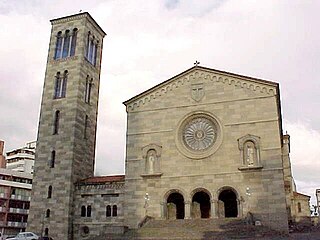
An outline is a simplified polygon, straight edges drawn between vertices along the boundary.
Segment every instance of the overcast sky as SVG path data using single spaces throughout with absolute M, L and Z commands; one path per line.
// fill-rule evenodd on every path
M 319 30 L 320 14 L 320 1 L 296 1 L 292 0 L 244 1 L 155 0 L 151 1 L 139 0 L 130 1 L 116 0 L 67 1 L 59 0 L 0 0 L 0 50 L 0 80 L 0 139 L 5 141 L 6 150 L 10 150 L 24 145 L 25 142 L 36 139 L 41 98 L 51 26 L 49 20 L 77 13 L 81 10 L 89 12 L 107 34 L 104 40 L 98 122 L 96 164 L 96 174 L 100 175 L 124 173 L 124 163 L 126 112 L 122 102 L 151 87 L 191 67 L 197 59 L 202 66 L 269 80 L 280 82 L 283 118 L 283 127 L 291 136 L 291 159 L 294 177 L 299 191 L 311 196 L 314 202 L 315 189 L 320 187 L 320 97 L 320 34 Z

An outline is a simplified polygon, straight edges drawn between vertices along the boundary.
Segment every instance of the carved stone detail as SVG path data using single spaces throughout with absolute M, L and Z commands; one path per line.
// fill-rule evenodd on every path
M 182 119 L 178 125 L 176 135 L 176 145 L 180 152 L 187 157 L 195 159 L 202 159 L 211 155 L 218 149 L 222 141 L 222 128 L 220 123 L 217 118 L 210 113 L 202 111 L 197 111 L 189 114 Z
M 152 101 L 158 97 L 163 95 L 190 82 L 204 82 L 202 81 L 218 82 L 243 88 L 267 94 L 268 95 L 276 95 L 276 86 L 274 86 L 261 83 L 258 83 L 259 79 L 255 79 L 251 78 L 253 80 L 247 80 L 245 76 L 239 76 L 231 74 L 228 76 L 224 76 L 220 74 L 210 72 L 203 70 L 199 70 L 190 73 L 180 77 L 171 79 L 148 92 L 142 95 L 135 100 L 131 102 L 128 101 L 127 108 L 128 112 L 132 111 L 147 103 Z M 202 67 L 196 67 L 201 68 Z
M 213 122 L 206 118 L 201 117 L 193 120 L 189 123 L 186 126 L 183 132 L 183 140 L 187 147 L 188 147 L 193 150 L 198 151 L 204 150 L 207 149 L 212 146 L 215 140 L 216 134 L 215 126 L 214 126 Z

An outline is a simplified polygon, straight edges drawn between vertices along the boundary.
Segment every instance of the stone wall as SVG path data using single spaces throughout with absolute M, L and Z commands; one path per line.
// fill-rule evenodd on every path
M 225 189 L 230 189 L 236 194 L 238 207 L 238 217 L 245 216 L 248 211 L 252 212 L 264 223 L 277 229 L 287 231 L 287 218 L 282 161 L 281 128 L 281 118 L 279 108 L 278 84 L 244 77 L 199 67 L 195 67 L 126 102 L 128 116 L 127 135 L 126 170 L 126 199 L 125 205 L 126 223 L 131 227 L 137 227 L 137 222 L 145 216 L 145 193 L 149 194 L 148 214 L 157 218 L 166 218 L 166 202 L 170 192 L 178 192 L 183 196 L 185 203 L 185 218 L 190 218 L 190 205 L 192 201 L 193 194 L 198 191 L 206 191 L 210 197 L 211 205 L 211 217 L 218 217 L 218 202 L 220 192 Z M 195 152 L 183 146 L 181 135 L 181 126 L 195 115 L 204 116 L 212 120 L 218 129 L 216 142 L 206 150 Z M 149 174 L 145 172 L 146 159 L 141 150 L 151 144 L 161 146 L 161 156 L 156 157 L 160 167 L 155 174 Z M 253 142 L 257 141 L 254 156 L 256 163 L 244 167 L 244 152 L 240 145 L 241 139 L 252 138 Z

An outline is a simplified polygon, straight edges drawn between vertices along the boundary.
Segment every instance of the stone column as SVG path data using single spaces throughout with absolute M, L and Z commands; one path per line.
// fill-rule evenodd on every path
M 243 208 L 242 210 L 243 205 L 241 199 L 239 199 L 235 200 L 237 201 L 238 215 L 237 217 L 242 217 L 243 215 Z
M 189 201 L 185 201 L 185 219 L 190 219 L 191 217 L 191 202 Z
M 160 202 L 160 218 L 162 219 L 166 219 L 167 218 L 166 213 L 166 202 Z
M 212 199 L 210 203 L 211 203 L 211 218 L 218 218 L 218 211 L 217 213 L 218 207 L 218 200 L 216 199 Z

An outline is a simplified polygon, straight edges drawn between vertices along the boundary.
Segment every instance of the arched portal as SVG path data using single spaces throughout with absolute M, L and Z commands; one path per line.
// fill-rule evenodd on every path
M 222 191 L 221 191 L 219 195 L 219 215 L 223 217 L 223 216 L 227 218 L 230 217 L 237 217 L 238 215 L 237 194 L 231 189 L 226 189 Z
M 179 193 L 178 192 L 174 192 L 170 194 L 167 199 L 167 214 L 169 219 L 173 217 L 172 215 L 174 214 L 176 219 L 184 219 L 185 215 L 185 211 L 184 200 L 183 196 Z
M 192 214 L 194 218 L 210 218 L 210 210 L 211 208 L 210 199 L 209 195 L 205 192 L 203 191 L 199 191 L 194 194 L 192 198 Z

